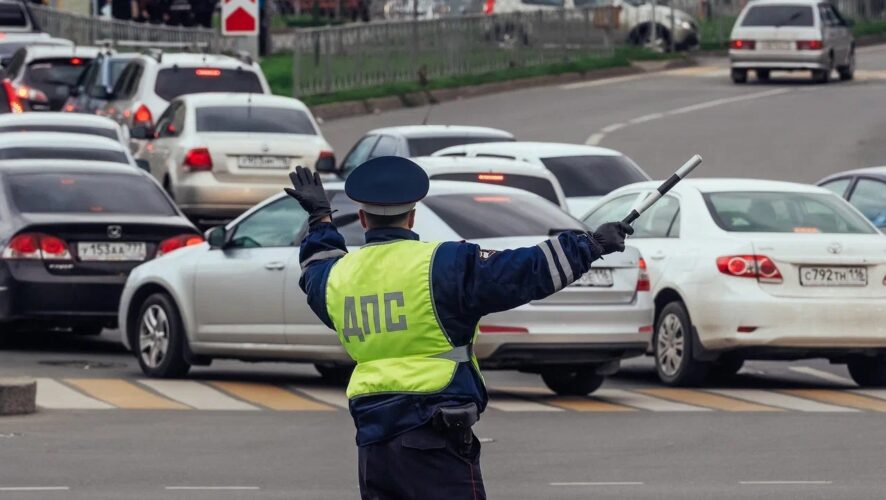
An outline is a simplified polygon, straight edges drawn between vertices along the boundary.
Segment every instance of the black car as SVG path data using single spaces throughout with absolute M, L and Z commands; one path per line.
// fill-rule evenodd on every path
M 886 166 L 880 166 L 846 171 L 834 174 L 818 182 L 817 185 L 826 188 L 842 197 L 859 210 L 874 224 L 882 231 L 886 233 Z
M 87 162 L 25 160 L 0 163 L 0 333 L 19 328 L 69 328 L 79 334 L 99 334 L 104 327 L 116 327 L 118 305 L 122 289 L 130 270 L 142 263 L 186 246 L 202 243 L 203 238 L 193 225 L 184 217 L 158 183 L 147 172 L 123 166 L 95 166 Z
M 4 72 L 14 87 L 18 96 L 29 111 L 57 111 L 61 109 L 70 95 L 71 90 L 76 84 L 87 67 L 101 52 L 100 48 L 79 46 L 75 47 L 42 45 L 29 45 L 18 50 L 12 57 Z

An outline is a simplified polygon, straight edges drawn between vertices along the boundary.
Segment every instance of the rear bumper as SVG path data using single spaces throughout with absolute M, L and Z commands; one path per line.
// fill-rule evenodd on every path
M 480 363 L 483 368 L 492 369 L 528 369 L 562 365 L 599 365 L 645 354 L 648 342 L 648 334 L 646 339 L 634 342 L 618 343 L 598 343 L 591 344 L 578 342 L 544 343 L 523 343 L 516 341 L 499 345 L 491 355 L 480 358 Z
M 173 187 L 173 194 L 177 203 L 184 213 L 190 216 L 232 218 L 238 216 L 252 206 L 268 197 L 281 191 L 284 186 L 284 178 L 269 180 L 264 183 L 232 182 L 220 182 L 212 173 L 206 172 L 184 174 Z
M 747 50 L 729 50 L 730 66 L 735 69 L 753 69 L 796 70 L 830 69 L 830 64 L 829 54 L 825 51 L 768 51 L 764 52 Z

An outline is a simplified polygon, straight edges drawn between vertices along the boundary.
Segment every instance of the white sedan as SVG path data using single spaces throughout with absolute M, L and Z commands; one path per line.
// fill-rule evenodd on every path
M 124 342 L 136 355 L 144 373 L 153 377 L 183 376 L 192 364 L 208 364 L 214 357 L 253 360 L 283 360 L 314 363 L 323 376 L 340 379 L 352 363 L 333 333 L 316 318 L 299 286 L 299 242 L 304 234 L 307 215 L 295 201 L 282 193 L 268 199 L 223 228 L 210 229 L 208 244 L 182 249 L 137 268 L 130 275 L 121 298 L 119 316 Z M 606 374 L 614 373 L 621 359 L 644 354 L 652 329 L 652 306 L 643 262 L 635 248 L 608 256 L 572 286 L 542 300 L 483 318 L 475 353 L 486 368 L 517 369 L 539 373 L 551 389 L 562 394 L 586 394 L 598 388 Z M 492 250 L 535 245 L 547 238 L 552 230 L 583 229 L 582 225 L 552 204 L 531 193 L 507 187 L 462 182 L 432 181 L 429 196 L 417 205 L 416 232 L 429 241 L 470 240 Z M 337 227 L 350 247 L 363 245 L 364 237 L 357 215 L 357 206 L 344 195 L 342 183 L 327 185 Z
M 65 132 L 14 132 L 0 133 L 0 160 L 21 160 L 34 159 L 57 160 L 78 160 L 117 163 L 129 165 L 136 167 L 137 163 L 128 148 L 118 140 L 100 136 Z
M 42 112 L 40 113 L 14 113 L 0 115 L 0 133 L 11 132 L 57 132 L 83 134 L 97 136 L 115 140 L 128 147 L 129 143 L 129 132 L 112 119 L 95 115 L 55 112 Z
M 634 224 L 636 231 L 628 243 L 639 248 L 648 260 L 656 306 L 656 328 L 652 346 L 659 378 L 668 385 L 700 384 L 709 373 L 735 373 L 746 359 L 794 359 L 824 357 L 835 363 L 846 363 L 854 380 L 861 385 L 886 386 L 886 238 L 854 208 L 828 190 L 808 185 L 770 181 L 730 179 L 690 179 L 682 182 Z M 644 194 L 658 186 L 655 182 L 630 185 L 609 194 L 584 220 L 590 228 L 625 212 Z

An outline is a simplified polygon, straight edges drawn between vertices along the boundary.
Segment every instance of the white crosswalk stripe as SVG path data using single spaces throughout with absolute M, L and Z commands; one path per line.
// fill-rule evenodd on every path
M 338 389 L 333 388 L 313 387 L 309 388 L 301 387 L 289 387 L 295 390 L 321 402 L 337 407 L 347 409 L 349 408 L 348 400 L 344 388 Z
M 36 403 L 38 407 L 49 409 L 82 410 L 110 409 L 115 407 L 93 398 L 86 396 L 79 392 L 66 386 L 59 382 L 50 378 L 36 378 L 37 386 Z
M 859 389 L 851 391 L 858 394 L 870 397 L 881 399 L 886 399 L 886 390 L 882 389 Z
M 259 410 L 259 408 L 229 396 L 205 384 L 193 381 L 173 380 L 155 380 L 143 379 L 139 382 L 164 396 L 199 410 L 230 410 L 234 411 L 253 410 Z
M 506 396 L 494 396 L 488 403 L 489 407 L 500 411 L 509 412 L 560 412 L 565 410 L 561 408 L 553 406 L 538 403 L 527 399 L 523 399 L 504 395 Z
M 778 407 L 785 409 L 803 412 L 857 412 L 855 409 L 822 403 L 815 401 L 767 390 L 741 389 L 712 389 L 708 391 L 729 397 L 740 399 L 764 405 Z
M 642 394 L 619 389 L 605 389 L 596 390 L 593 395 L 598 398 L 610 403 L 618 404 L 655 412 L 699 412 L 712 411 L 709 409 L 666 400 Z

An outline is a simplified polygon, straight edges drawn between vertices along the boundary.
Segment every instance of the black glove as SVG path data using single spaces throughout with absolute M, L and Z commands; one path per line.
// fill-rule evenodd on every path
M 291 172 L 289 176 L 294 188 L 284 188 L 284 191 L 290 196 L 297 200 L 302 207 L 309 215 L 309 225 L 312 225 L 327 216 L 333 213 L 318 172 L 313 174 L 309 170 L 301 166 L 297 166 L 294 172 Z
M 634 233 L 633 228 L 628 224 L 621 222 L 613 222 L 600 225 L 593 234 L 593 238 L 603 249 L 603 255 L 615 252 L 623 252 L 625 249 L 624 241 L 626 236 Z

